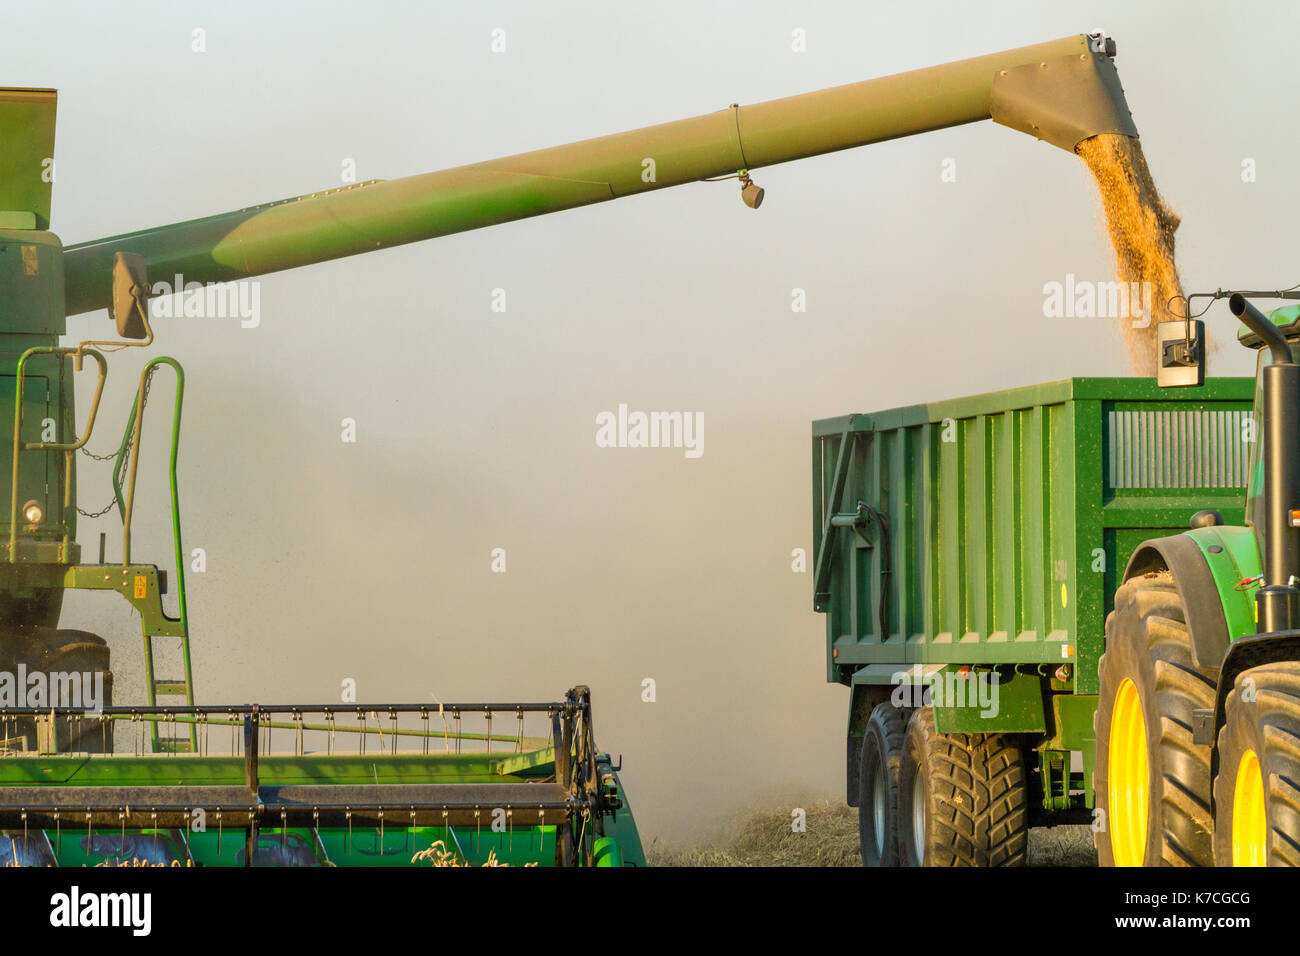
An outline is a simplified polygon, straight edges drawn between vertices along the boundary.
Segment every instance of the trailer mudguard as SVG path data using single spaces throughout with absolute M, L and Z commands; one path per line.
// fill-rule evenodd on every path
M 872 711 L 877 704 L 889 700 L 893 687 L 889 685 L 854 683 L 851 688 L 851 695 L 846 743 L 846 802 L 849 807 L 858 807 L 860 802 L 860 776 L 861 754 L 866 724 Z

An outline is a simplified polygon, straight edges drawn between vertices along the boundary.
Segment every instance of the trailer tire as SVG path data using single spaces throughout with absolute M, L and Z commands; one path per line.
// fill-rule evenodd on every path
M 1125 582 L 1116 593 L 1114 611 L 1107 617 L 1105 650 L 1099 662 L 1099 697 L 1094 719 L 1096 746 L 1094 786 L 1098 814 L 1093 828 L 1100 866 L 1205 866 L 1213 863 L 1210 762 L 1210 748 L 1193 742 L 1193 710 L 1215 708 L 1216 672 L 1194 664 L 1185 612 L 1172 575 L 1167 571 L 1147 573 Z
M 887 701 L 879 704 L 872 710 L 864 731 L 859 772 L 859 829 L 861 858 L 865 867 L 895 867 L 900 865 L 899 832 L 899 777 L 907 725 L 907 714 Z
M 1219 764 L 1214 786 L 1215 806 L 1214 861 L 1218 866 L 1300 866 L 1300 661 L 1280 661 L 1248 669 L 1237 676 L 1233 691 L 1227 696 L 1225 721 L 1218 738 Z
M 1018 866 L 1026 862 L 1028 835 L 1028 796 L 1023 757 L 1016 736 L 1005 734 L 938 734 L 932 707 L 916 709 L 909 720 L 900 777 L 900 846 L 903 866 Z

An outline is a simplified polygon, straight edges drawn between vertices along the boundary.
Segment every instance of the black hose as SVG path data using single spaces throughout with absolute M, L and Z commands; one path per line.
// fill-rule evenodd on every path
M 888 637 L 887 620 L 887 599 L 889 584 L 889 579 L 892 574 L 892 551 L 888 518 L 883 512 L 867 503 L 860 501 L 858 507 L 870 516 L 877 526 L 880 533 L 881 560 L 882 564 L 878 612 L 881 642 Z

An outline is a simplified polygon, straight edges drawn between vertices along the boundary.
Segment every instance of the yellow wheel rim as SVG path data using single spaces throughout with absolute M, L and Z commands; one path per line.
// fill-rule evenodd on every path
M 1232 811 L 1232 865 L 1237 867 L 1266 865 L 1267 826 L 1262 776 L 1259 760 L 1253 750 L 1247 750 L 1242 756 L 1238 766 L 1234 789 Z
M 1131 680 L 1125 679 L 1119 687 L 1113 706 L 1108 745 L 1108 821 L 1115 866 L 1142 866 L 1145 855 L 1149 799 L 1148 786 L 1148 760 L 1145 723 L 1137 689 Z

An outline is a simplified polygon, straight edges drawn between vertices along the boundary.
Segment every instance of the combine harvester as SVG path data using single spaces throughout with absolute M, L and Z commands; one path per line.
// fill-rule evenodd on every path
M 86 562 L 76 536 L 75 458 L 92 436 L 107 369 L 106 350 L 153 343 L 148 306 L 151 280 L 221 283 L 691 182 L 736 177 L 745 204 L 757 209 L 764 193 L 750 178 L 750 169 L 990 118 L 1068 150 L 1101 133 L 1136 136 L 1112 60 L 1115 45 L 1101 35 L 1075 37 L 459 168 L 390 181 L 373 181 L 64 248 L 49 228 L 56 94 L 49 90 L 0 90 L 0 332 L 13 405 L 9 509 L 0 564 L 0 674 L 97 675 L 110 701 L 112 679 L 106 643 L 94 634 L 59 628 L 63 593 L 72 588 L 117 592 L 141 615 L 146 700 L 89 714 L 82 703 L 6 701 L 0 712 L 0 826 L 9 837 L 9 859 L 24 864 L 78 864 L 143 859 L 161 863 L 403 865 L 436 841 L 457 861 L 596 865 L 644 862 L 615 767 L 593 744 L 589 695 L 583 687 L 542 704 L 198 706 L 194 700 L 176 474 L 184 380 L 179 362 L 160 356 L 145 364 L 115 459 L 113 496 L 122 524 L 120 560 Z M 150 380 L 164 366 L 175 374 L 169 473 L 178 616 L 162 608 L 168 578 L 156 565 L 137 561 L 130 546 L 139 453 Z M 67 316 L 107 307 L 121 339 L 61 346 Z M 85 423 L 75 422 L 72 382 L 88 363 L 97 380 Z M 159 677 L 154 662 L 159 641 L 178 649 L 180 676 Z M 493 733 L 492 718 L 513 722 L 514 733 Z M 527 720 L 545 721 L 536 737 L 524 733 Z M 484 724 L 478 733 L 461 729 L 471 716 Z

